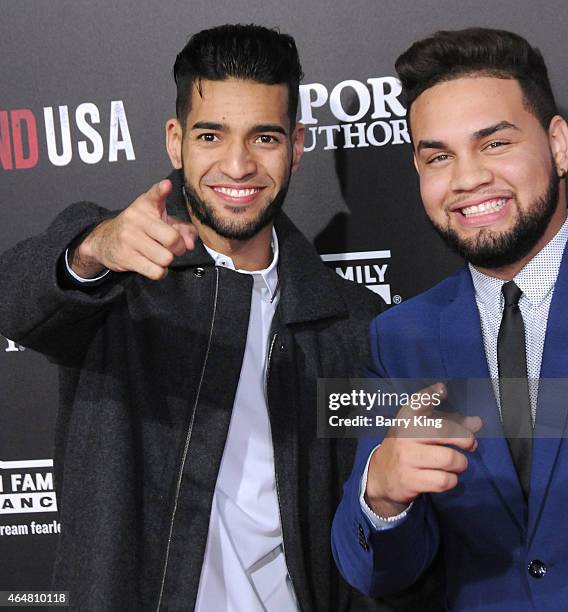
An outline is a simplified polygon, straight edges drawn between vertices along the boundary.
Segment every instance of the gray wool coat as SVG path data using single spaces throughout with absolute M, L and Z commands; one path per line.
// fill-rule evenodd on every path
M 175 259 L 166 278 L 156 283 L 133 273 L 114 274 L 90 289 L 79 289 L 64 278 L 61 255 L 72 241 L 112 212 L 82 201 L 63 211 L 43 234 L 21 242 L 0 258 L 0 331 L 8 337 L 45 354 L 60 366 L 60 401 L 55 444 L 55 470 L 62 529 L 55 569 L 54 588 L 70 590 L 72 610 L 190 610 L 194 607 L 206 541 L 212 497 L 229 424 L 246 341 L 252 284 L 250 276 L 215 266 L 200 242 L 194 251 Z M 338 575 L 330 553 L 329 532 L 333 514 L 352 463 L 354 441 L 316 438 L 316 378 L 357 375 L 367 360 L 367 327 L 380 308 L 377 295 L 325 268 L 314 249 L 282 213 L 275 222 L 279 239 L 281 295 L 271 334 L 267 389 L 285 552 L 289 571 L 303 612 L 381 609 L 353 593 Z M 173 173 L 174 191 L 167 204 L 169 214 L 189 219 L 181 197 L 179 173 Z

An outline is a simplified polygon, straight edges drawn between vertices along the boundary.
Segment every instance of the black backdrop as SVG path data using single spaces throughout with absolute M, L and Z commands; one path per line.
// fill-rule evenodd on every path
M 265 0 L 181 1 L 123 0 L 119 2 L 58 0 L 46 2 L 0 0 L 0 251 L 43 228 L 69 202 L 87 198 L 111 208 L 122 208 L 169 171 L 162 130 L 166 119 L 174 113 L 173 58 L 192 32 L 224 22 L 253 22 L 278 28 L 295 36 L 302 57 L 305 75 L 300 112 L 309 129 L 302 169 L 293 182 L 286 205 L 287 212 L 338 272 L 377 291 L 392 307 L 440 280 L 460 264 L 431 231 L 420 205 L 409 145 L 405 141 L 405 119 L 394 79 L 393 59 L 413 41 L 434 31 L 479 25 L 504 28 L 521 33 L 544 52 L 560 106 L 567 107 L 568 87 L 564 78 L 566 14 L 565 0 L 549 0 L 544 8 L 528 0 L 489 2 L 430 0 L 353 0 L 349 2 L 318 0 Z M 56 371 L 43 357 L 0 337 L 0 590 L 48 588 L 58 525 L 51 479 L 52 438 L 57 402 Z

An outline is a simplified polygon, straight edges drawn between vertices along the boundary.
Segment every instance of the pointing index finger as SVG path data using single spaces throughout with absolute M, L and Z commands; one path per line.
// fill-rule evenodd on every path
M 161 216 L 163 221 L 167 223 L 166 206 L 166 201 L 172 190 L 172 182 L 168 179 L 164 179 L 153 185 L 147 192 L 147 196 L 154 206 L 156 210 Z

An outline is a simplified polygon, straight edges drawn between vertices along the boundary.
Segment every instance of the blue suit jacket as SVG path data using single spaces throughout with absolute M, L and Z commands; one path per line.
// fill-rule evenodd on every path
M 568 442 L 561 438 L 565 429 L 568 400 L 567 382 L 558 381 L 543 387 L 541 379 L 534 434 L 530 492 L 528 502 L 524 498 L 500 424 L 494 396 L 491 392 L 476 408 L 487 428 L 501 434 L 480 438 L 477 452 L 468 454 L 469 467 L 460 477 L 458 487 L 446 493 L 419 496 L 406 520 L 391 530 L 375 533 L 359 506 L 359 488 L 364 466 L 378 438 L 360 438 L 352 475 L 344 487 L 344 495 L 334 520 L 332 542 L 336 562 L 345 579 L 360 591 L 377 596 L 399 591 L 412 584 L 428 567 L 439 547 L 443 549 L 446 571 L 446 606 L 454 610 L 496 610 L 517 611 L 568 610 Z M 427 292 L 377 317 L 371 325 L 372 365 L 373 375 L 384 378 L 430 378 L 439 380 L 489 377 L 471 275 L 466 267 Z M 550 308 L 540 378 L 568 379 L 568 249 L 564 255 Z M 544 576 L 536 578 L 527 570 L 532 560 L 542 561 L 547 570 Z

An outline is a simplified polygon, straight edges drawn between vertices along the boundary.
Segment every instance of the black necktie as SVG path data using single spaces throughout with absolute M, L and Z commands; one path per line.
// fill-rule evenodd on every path
M 504 432 L 507 439 L 512 457 L 524 494 L 528 497 L 531 467 L 532 439 L 532 424 L 527 373 L 524 323 L 518 304 L 522 292 L 512 280 L 504 284 L 502 288 L 505 304 L 498 336 L 497 354 L 498 360 L 501 411 Z

